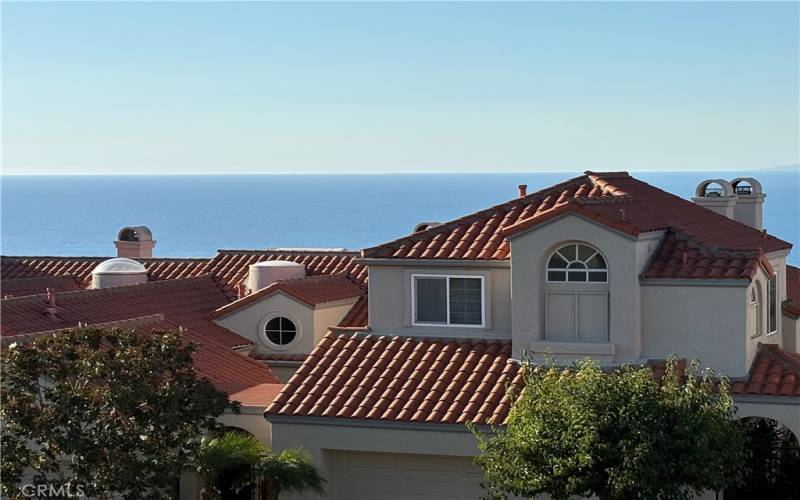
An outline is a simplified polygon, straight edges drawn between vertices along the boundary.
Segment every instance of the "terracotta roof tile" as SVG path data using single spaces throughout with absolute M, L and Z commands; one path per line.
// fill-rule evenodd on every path
M 149 282 L 137 285 L 102 289 L 91 289 L 56 293 L 57 312 L 54 317 L 45 313 L 46 296 L 40 295 L 0 300 L 0 310 L 2 314 L 3 335 L 15 335 L 73 327 L 80 322 L 89 324 L 106 323 L 123 319 L 158 314 L 162 314 L 170 323 L 191 329 L 229 347 L 251 343 L 242 337 L 217 325 L 206 318 L 209 313 L 227 303 L 228 298 L 209 275 L 199 277 Z
M 761 249 L 766 252 L 789 248 L 790 244 L 633 178 L 625 172 L 587 173 L 548 188 L 381 245 L 363 250 L 363 256 L 371 258 L 460 259 L 504 260 L 509 258 L 510 250 L 506 237 L 517 231 L 521 231 L 568 213 L 575 213 L 625 233 L 632 234 L 678 227 L 706 245 L 735 250 L 755 251 Z
M 218 254 L 208 262 L 205 271 L 214 275 L 220 284 L 230 297 L 235 298 L 235 290 L 237 285 L 244 282 L 248 273 L 249 265 L 264 261 L 283 260 L 305 264 L 307 275 L 334 274 L 341 274 L 351 278 L 358 283 L 366 283 L 367 275 L 366 267 L 354 261 L 360 255 L 356 252 L 338 251 L 295 250 L 219 250 Z
M 0 283 L 0 292 L 4 298 L 18 297 L 45 293 L 49 287 L 58 292 L 76 290 L 80 289 L 80 285 L 72 275 L 65 275 L 63 276 L 47 276 L 9 280 L 5 280 Z
M 655 253 L 644 275 L 645 278 L 658 279 L 743 279 L 752 280 L 757 270 L 762 267 L 770 275 L 774 272 L 761 251 L 730 251 L 709 246 L 704 244 L 673 230 L 668 230 Z
M 214 318 L 223 317 L 252 303 L 278 292 L 282 292 L 306 304 L 313 306 L 324 303 L 351 298 L 359 297 L 365 294 L 365 288 L 344 275 L 338 274 L 334 275 L 319 275 L 279 281 L 264 288 L 223 306 L 212 313 L 210 317 Z
M 217 342 L 208 335 L 189 328 L 183 328 L 184 341 L 197 343 L 198 347 L 193 356 L 193 365 L 198 376 L 207 378 L 218 388 L 227 392 L 232 400 L 239 401 L 243 404 L 265 406 L 270 403 L 281 387 L 278 380 L 266 364 L 254 360 L 232 350 L 228 347 Z M 178 325 L 164 319 L 164 315 L 157 314 L 148 316 L 128 318 L 102 323 L 86 323 L 93 326 L 102 327 L 129 328 L 145 334 L 154 331 L 178 329 Z M 25 334 L 2 338 L 4 348 L 12 342 L 26 343 L 36 337 L 43 335 L 56 335 L 65 329 L 61 329 Z
M 363 333 L 331 333 L 326 335 L 267 409 L 266 415 L 306 416 L 410 422 L 463 424 L 467 422 L 498 424 L 504 423 L 511 408 L 508 389 L 518 392 L 524 384 L 520 364 L 510 359 L 511 346 L 508 342 L 490 341 L 441 340 L 382 336 Z M 800 354 L 782 351 L 776 346 L 762 345 L 747 380 L 735 382 L 732 387 L 733 394 L 750 394 L 800 396 Z M 663 377 L 665 366 L 663 360 L 649 363 L 657 380 Z M 687 362 L 680 359 L 678 370 L 684 370 Z
M 751 395 L 796 396 L 800 396 L 800 354 L 782 350 L 776 344 L 759 344 L 759 351 L 753 362 L 747 378 L 733 383 L 731 389 L 734 394 Z
M 62 257 L 40 256 L 31 257 L 13 256 L 1 256 L 0 261 L 0 276 L 5 285 L 6 280 L 15 280 L 25 278 L 35 278 L 51 276 L 72 276 L 83 287 L 88 287 L 91 282 L 91 272 L 97 264 L 112 257 Z M 135 259 L 143 264 L 148 271 L 149 280 L 153 281 L 194 277 L 205 274 L 204 269 L 209 264 L 209 259 L 199 258 L 195 259 L 181 258 L 153 258 L 149 259 Z
M 495 411 L 507 397 L 506 386 L 521 384 L 519 365 L 509 359 L 511 350 L 510 343 L 475 341 L 453 341 L 380 336 L 355 333 L 329 333 L 321 341 L 267 410 L 268 415 L 297 415 L 418 422 L 461 423 L 472 421 L 483 423 L 503 423 L 509 404 L 500 413 Z M 498 371 L 504 371 L 505 377 L 498 376 Z
M 359 298 L 355 304 L 351 308 L 339 324 L 338 327 L 347 328 L 360 328 L 368 326 L 368 296 L 365 294 Z

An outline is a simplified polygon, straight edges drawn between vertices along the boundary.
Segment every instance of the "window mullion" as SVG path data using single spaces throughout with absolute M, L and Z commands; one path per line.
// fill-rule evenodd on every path
M 451 278 L 447 277 L 445 278 L 446 284 L 446 319 L 447 323 L 446 324 L 450 325 L 451 323 L 450 310 L 450 279 Z

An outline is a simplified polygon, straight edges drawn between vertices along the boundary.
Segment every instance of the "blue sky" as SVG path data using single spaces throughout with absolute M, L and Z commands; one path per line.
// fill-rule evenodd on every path
M 748 169 L 800 163 L 798 119 L 800 112 L 799 3 L 226 3 L 158 2 L 2 3 L 3 173 L 422 172 L 460 172 L 619 169 L 639 170 Z

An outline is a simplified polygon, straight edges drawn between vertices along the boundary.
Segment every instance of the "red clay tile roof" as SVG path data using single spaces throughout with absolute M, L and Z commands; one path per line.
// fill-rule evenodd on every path
M 671 230 L 667 232 L 644 275 L 645 278 L 676 279 L 744 279 L 751 280 L 760 266 L 769 276 L 774 272 L 761 251 L 740 252 L 722 250 L 699 243 Z
M 503 423 L 510 405 L 506 387 L 522 384 L 519 364 L 510 360 L 511 343 L 495 341 L 447 341 L 355 334 L 328 333 L 312 352 L 267 410 L 267 415 L 310 416 L 434 423 Z
M 68 328 L 76 325 L 80 322 L 90 324 L 104 323 L 157 314 L 162 314 L 168 322 L 193 330 L 228 347 L 249 344 L 248 340 L 214 323 L 206 318 L 210 312 L 228 303 L 228 298 L 210 276 L 149 282 L 137 285 L 102 289 L 93 289 L 56 293 L 56 304 L 58 311 L 54 318 L 45 313 L 46 296 L 40 295 L 0 300 L 0 311 L 2 315 L 2 335 L 15 335 Z
M 800 318 L 800 268 L 788 265 L 786 267 L 786 287 L 787 299 L 783 304 L 783 313 L 794 318 Z
M 253 406 L 266 407 L 272 402 L 279 392 L 283 389 L 284 385 L 279 383 L 263 383 L 258 385 L 252 386 L 233 393 L 229 393 L 229 399 L 233 401 L 238 401 L 244 406 Z
M 733 383 L 731 389 L 734 394 L 753 395 L 800 396 L 800 354 L 784 351 L 774 344 L 759 344 L 759 352 L 753 362 L 747 379 Z
M 18 297 L 46 293 L 47 288 L 51 288 L 58 292 L 76 290 L 80 289 L 80 286 L 73 276 L 66 275 L 64 276 L 45 276 L 41 277 L 6 280 L 0 282 L 0 293 L 2 293 L 2 297 Z
M 31 257 L 15 256 L 1 256 L 0 261 L 0 276 L 5 287 L 7 281 L 28 278 L 54 276 L 72 276 L 84 287 L 88 287 L 91 282 L 91 273 L 95 266 L 112 257 L 64 257 L 42 256 Z M 204 269 L 209 264 L 209 259 L 163 258 L 154 258 L 150 259 L 135 259 L 143 264 L 148 271 L 149 279 L 153 281 L 199 276 L 205 274 Z
M 357 297 L 365 294 L 365 288 L 344 275 L 319 275 L 279 281 L 231 303 L 225 305 L 213 312 L 209 317 L 214 318 L 222 317 L 275 293 L 282 292 L 308 305 L 313 306 L 323 303 Z
M 274 386 L 280 383 L 268 366 L 236 352 L 205 335 L 191 329 L 183 328 L 183 338 L 187 341 L 199 344 L 193 356 L 193 365 L 198 375 L 209 379 L 218 389 L 226 391 L 232 400 L 251 405 L 266 406 L 277 393 L 276 387 L 264 388 L 266 384 Z M 104 323 L 91 323 L 92 326 L 101 327 L 128 328 L 144 333 L 160 330 L 175 330 L 179 326 L 165 320 L 162 314 L 132 318 Z M 5 349 L 11 342 L 26 343 L 36 337 L 43 335 L 56 335 L 65 329 L 59 329 L 0 338 Z
M 368 296 L 365 294 L 358 299 L 358 300 L 351 308 L 342 320 L 337 326 L 341 328 L 363 328 L 368 326 Z
M 450 259 L 504 260 L 509 258 L 510 248 L 507 236 L 567 213 L 575 213 L 629 234 L 676 228 L 699 243 L 731 250 L 762 250 L 766 252 L 790 248 L 790 244 L 633 178 L 625 172 L 596 173 L 588 172 L 583 175 L 543 190 L 381 245 L 363 250 L 363 256 L 369 258 Z
M 236 297 L 235 289 L 237 285 L 244 282 L 247 276 L 249 265 L 264 261 L 284 260 L 305 264 L 307 275 L 334 274 L 341 274 L 349 277 L 360 284 L 366 282 L 367 276 L 367 271 L 366 267 L 354 261 L 360 255 L 356 252 L 313 250 L 219 250 L 217 255 L 210 260 L 205 270 L 213 275 L 232 299 Z
M 193 356 L 194 367 L 198 374 L 208 378 L 216 387 L 229 393 L 232 400 L 237 400 L 243 403 L 247 402 L 233 396 L 238 393 L 266 384 L 279 384 L 280 382 L 267 365 L 252 359 L 210 339 L 206 336 L 188 328 L 184 333 L 184 338 L 199 345 Z M 247 394 L 248 402 L 252 402 L 254 394 Z M 273 398 L 261 402 L 265 407 Z
M 381 336 L 362 333 L 337 333 L 329 332 L 307 358 L 266 411 L 266 416 L 305 416 L 409 422 L 462 424 L 467 422 L 501 424 L 505 423 L 510 407 L 508 389 L 518 393 L 524 383 L 520 364 L 510 359 L 511 343 L 496 341 L 455 341 Z M 783 351 L 773 345 L 762 345 L 747 380 L 732 383 L 733 394 L 800 396 L 800 354 Z M 652 362 L 651 366 L 657 378 L 663 376 L 663 362 Z M 683 359 L 679 369 L 686 367 Z

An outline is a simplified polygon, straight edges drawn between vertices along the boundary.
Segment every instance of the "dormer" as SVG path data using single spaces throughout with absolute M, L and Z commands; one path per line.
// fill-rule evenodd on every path
M 216 310 L 211 316 L 214 322 L 252 341 L 251 356 L 267 360 L 280 379 L 285 381 L 304 358 L 331 328 L 340 324 L 359 298 L 365 294 L 365 288 L 342 275 L 318 275 L 282 279 L 261 287 Z M 255 265 L 256 272 L 266 269 L 273 272 L 280 265 L 264 266 Z M 257 279 L 251 276 L 248 283 L 259 283 L 258 279 L 265 279 L 262 273 Z

